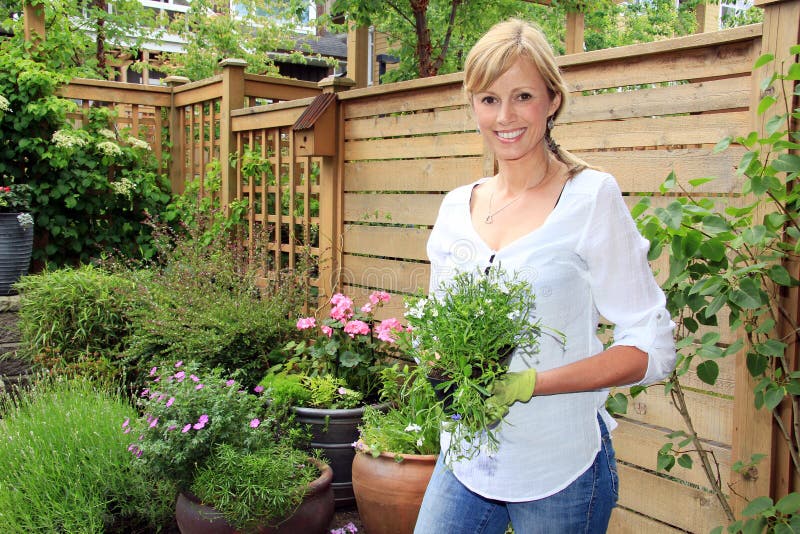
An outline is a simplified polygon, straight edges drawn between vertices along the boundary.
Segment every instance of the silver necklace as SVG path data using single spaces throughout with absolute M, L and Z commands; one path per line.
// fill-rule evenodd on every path
M 526 188 L 511 200 L 501 207 L 494 211 L 492 211 L 492 201 L 495 190 L 493 189 L 490 195 L 488 205 L 489 211 L 484 220 L 484 224 L 492 224 L 496 215 L 513 204 L 523 196 L 527 191 L 542 184 L 549 173 L 550 163 L 550 158 L 548 157 L 545 171 L 541 179 L 535 184 Z

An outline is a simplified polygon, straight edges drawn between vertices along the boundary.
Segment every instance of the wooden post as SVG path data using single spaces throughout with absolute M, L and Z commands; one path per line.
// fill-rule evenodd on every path
M 183 110 L 176 107 L 174 103 L 174 91 L 175 87 L 188 83 L 191 79 L 181 76 L 169 76 L 163 79 L 167 86 L 171 88 L 170 99 L 169 126 L 169 132 L 171 145 L 170 150 L 170 154 L 169 171 L 171 190 L 173 194 L 180 194 L 184 192 L 186 179 L 185 172 L 186 161 L 185 146 L 186 135 L 184 129 L 184 117 Z
M 347 41 L 347 76 L 355 82 L 355 88 L 367 87 L 367 71 L 369 63 L 374 59 L 369 57 L 368 46 L 369 35 L 368 28 L 351 25 L 348 32 Z
M 29 0 L 25 0 L 23 9 L 24 29 L 24 35 L 25 41 L 45 40 L 46 35 L 45 24 L 44 0 L 40 0 L 34 4 Z
M 757 410 L 753 404 L 755 380 L 750 376 L 744 357 L 741 353 L 737 358 L 735 376 L 734 405 L 734 424 L 732 442 L 732 460 L 748 462 L 753 454 L 764 454 L 768 455 L 755 468 L 743 474 L 731 472 L 731 481 L 735 492 L 731 503 L 735 513 L 739 516 L 747 501 L 759 496 L 781 496 L 790 486 L 791 466 L 788 462 L 788 452 L 776 433 L 771 413 L 765 409 Z M 756 112 L 758 103 L 765 94 L 761 90 L 760 85 L 763 79 L 784 62 L 788 63 L 790 46 L 797 44 L 800 34 L 800 0 L 756 0 L 753 5 L 764 8 L 761 54 L 772 53 L 776 60 L 753 73 L 751 84 L 751 97 L 750 108 L 752 129 L 758 132 L 760 137 L 766 137 L 765 124 L 771 114 L 760 116 Z M 780 87 L 776 86 L 772 93 L 781 103 L 786 94 L 791 95 L 793 88 L 789 86 Z
M 334 131 L 328 134 L 335 136 L 337 149 L 335 156 L 322 156 L 320 172 L 319 225 L 319 303 L 323 305 L 338 290 L 342 279 L 340 270 L 342 262 L 343 218 L 344 136 L 344 121 L 340 103 L 336 102 L 336 115 Z M 337 93 L 355 86 L 356 82 L 349 78 L 339 78 L 330 76 L 317 83 L 324 93 Z
M 711 4 L 706 0 L 697 5 L 695 14 L 698 26 L 697 27 L 696 33 L 702 33 L 715 31 L 719 31 L 720 16 L 721 6 L 717 3 Z
M 571 11 L 567 13 L 566 40 L 566 54 L 571 54 L 584 52 L 585 16 L 583 12 Z
M 247 62 L 241 59 L 235 59 L 231 58 L 220 61 L 219 65 L 222 69 L 222 92 L 220 118 L 220 152 L 219 156 L 221 169 L 221 204 L 226 213 L 232 201 L 236 199 L 237 189 L 235 166 L 230 162 L 230 155 L 236 151 L 236 137 L 231 127 L 231 112 L 244 107 L 245 96 L 244 91 L 244 72 Z

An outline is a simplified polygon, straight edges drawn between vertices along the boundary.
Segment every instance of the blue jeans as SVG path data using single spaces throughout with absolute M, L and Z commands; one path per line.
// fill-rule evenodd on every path
M 602 419 L 598 416 L 601 433 L 601 449 L 592 465 L 565 489 L 551 496 L 538 500 L 515 503 L 509 503 L 483 498 L 464 487 L 444 464 L 441 454 L 425 494 L 415 528 L 415 534 L 504 534 L 509 522 L 513 525 L 515 534 L 601 534 L 606 532 L 612 509 L 618 500 L 618 481 L 615 455 L 609 434 Z

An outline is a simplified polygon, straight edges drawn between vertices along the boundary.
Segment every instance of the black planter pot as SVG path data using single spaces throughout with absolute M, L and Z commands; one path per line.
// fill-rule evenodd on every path
M 18 213 L 0 213 L 0 296 L 12 295 L 17 292 L 11 287 L 19 278 L 27 273 L 29 268 L 33 243 L 33 227 L 22 227 L 17 219 Z
M 321 450 L 333 470 L 333 481 L 332 485 L 336 509 L 354 506 L 356 502 L 352 486 L 352 464 L 355 454 L 355 450 L 352 444 L 359 439 L 358 426 L 362 424 L 364 407 L 349 409 L 328 409 L 301 407 L 292 407 L 298 422 L 310 425 L 312 435 L 311 448 Z

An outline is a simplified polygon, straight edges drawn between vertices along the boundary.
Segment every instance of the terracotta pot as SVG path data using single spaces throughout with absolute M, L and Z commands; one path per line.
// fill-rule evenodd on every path
M 333 472 L 330 466 L 312 459 L 321 471 L 320 476 L 309 484 L 309 489 L 302 503 L 292 515 L 278 524 L 260 526 L 255 530 L 260 534 L 295 534 L 299 533 L 316 534 L 325 534 L 334 514 L 334 499 L 332 486 Z M 180 493 L 176 503 L 176 518 L 179 530 L 184 534 L 235 534 L 239 532 L 225 520 L 221 513 L 211 507 L 200 503 L 190 494 Z
M 368 534 L 412 534 L 424 494 L 431 477 L 437 459 L 437 455 L 418 455 L 383 453 L 376 459 L 369 454 L 360 453 L 355 456 L 352 467 L 352 482 L 360 518 Z M 396 455 L 404 458 L 400 463 L 395 460 Z

